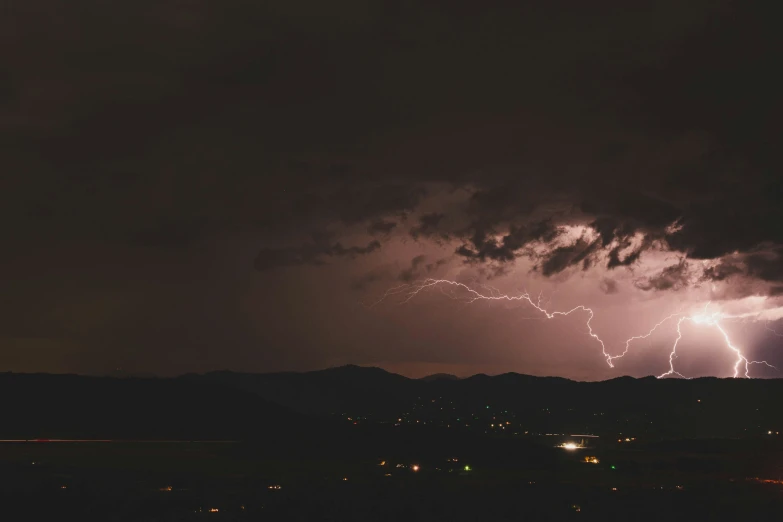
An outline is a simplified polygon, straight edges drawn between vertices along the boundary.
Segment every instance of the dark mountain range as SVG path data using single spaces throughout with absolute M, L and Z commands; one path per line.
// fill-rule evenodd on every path
M 305 414 L 327 416 L 344 413 L 381 417 L 395 414 L 401 405 L 410 403 L 425 389 L 421 382 L 388 372 L 380 368 L 349 365 L 324 370 L 302 373 L 285 372 L 281 373 L 251 374 L 228 372 L 213 372 L 203 375 L 189 375 L 182 377 L 188 379 L 213 381 L 252 392 L 268 400 L 285 406 Z
M 511 373 L 496 376 L 478 375 L 463 379 L 447 378 L 410 379 L 375 368 L 346 366 L 314 372 L 296 373 L 245 374 L 229 372 L 216 372 L 187 378 L 211 381 L 253 392 L 263 398 L 308 415 L 352 417 L 381 422 L 424 422 L 447 425 L 464 425 L 466 418 L 489 428 L 493 417 L 498 418 L 498 412 L 528 432 L 591 432 L 614 435 L 620 433 L 648 434 L 663 437 L 695 436 L 699 437 L 760 435 L 783 430 L 783 411 L 778 404 L 783 395 L 783 380 L 698 378 L 690 380 L 622 377 L 602 382 L 578 382 L 556 377 L 540 377 Z
M 475 435 L 499 434 L 505 436 L 562 433 L 594 434 L 610 438 L 637 437 L 651 439 L 702 437 L 761 437 L 783 432 L 783 411 L 778 404 L 783 394 L 783 380 L 714 379 L 671 380 L 620 378 L 602 382 L 577 382 L 559 378 L 546 378 L 510 373 L 496 376 L 478 375 L 465 379 L 437 376 L 426 379 L 411 379 L 376 368 L 346 366 L 313 372 L 252 374 L 225 371 L 167 379 L 118 378 L 36 374 L 0 374 L 0 393 L 4 399 L 0 438 L 47 438 L 196 439 L 284 441 L 290 445 L 313 444 L 313 439 L 347 441 L 359 433 L 372 434 L 372 426 L 457 431 Z
M 338 417 L 309 417 L 262 398 L 260 393 L 289 399 L 285 403 L 322 405 L 354 396 L 353 404 L 370 405 L 376 400 L 391 405 L 397 390 L 410 394 L 417 382 L 376 368 L 343 367 L 319 372 L 258 375 L 218 372 L 204 376 L 191 375 L 168 379 L 120 378 L 41 374 L 0 374 L 0 396 L 4 396 L 0 440 L 52 440 L 185 441 L 234 441 L 244 443 L 239 451 L 243 456 L 260 454 L 298 458 L 315 457 L 375 459 L 379 454 L 390 456 L 446 457 L 455 453 L 475 456 L 477 462 L 523 462 L 529 465 L 551 465 L 554 453 L 530 441 L 508 441 L 489 446 L 481 443 L 482 436 L 475 433 L 450 431 L 441 426 L 393 426 L 376 423 L 351 424 Z

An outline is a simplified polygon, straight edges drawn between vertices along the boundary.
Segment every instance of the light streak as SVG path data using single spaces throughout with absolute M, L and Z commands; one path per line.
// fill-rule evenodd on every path
M 765 329 L 772 333 L 774 335 L 778 337 L 783 337 L 783 334 L 780 333 L 774 329 L 769 327 L 769 321 L 767 321 L 765 325 Z
M 678 334 L 669 357 L 670 369 L 666 372 L 658 376 L 658 378 L 664 378 L 672 375 L 685 376 L 674 370 L 673 361 L 676 357 L 676 347 L 682 337 L 681 326 L 684 321 L 690 321 L 695 324 L 702 325 L 702 324 L 715 327 L 723 337 L 726 344 L 729 349 L 736 353 L 737 357 L 734 367 L 734 373 L 733 377 L 739 377 L 740 366 L 744 366 L 744 377 L 749 378 L 749 366 L 752 364 L 763 364 L 769 367 L 777 370 L 777 368 L 765 361 L 750 361 L 743 355 L 740 349 L 733 345 L 729 335 L 720 323 L 720 319 L 731 318 L 736 317 L 719 313 L 707 314 L 707 309 L 709 302 L 705 306 L 704 313 L 691 316 L 684 316 L 679 318 L 677 325 L 677 330 Z
M 734 345 L 720 321 L 726 319 L 747 318 L 757 314 L 745 314 L 738 316 L 716 313 L 707 314 L 709 302 L 705 305 L 703 313 L 692 315 L 683 314 L 681 310 L 673 313 L 663 318 L 644 334 L 630 337 L 625 341 L 623 352 L 615 356 L 608 352 L 605 342 L 594 332 L 591 323 L 595 315 L 592 309 L 584 305 L 578 305 L 566 311 L 549 311 L 541 305 L 542 296 L 540 293 L 535 299 L 526 291 L 518 295 L 507 295 L 494 288 L 484 285 L 480 287 L 488 291 L 484 293 L 463 283 L 452 280 L 428 278 L 417 282 L 399 285 L 388 290 L 373 306 L 375 306 L 391 296 L 399 295 L 403 296 L 401 304 L 407 303 L 424 291 L 436 288 L 451 299 L 464 301 L 468 304 L 481 300 L 490 301 L 525 302 L 542 314 L 547 319 L 554 319 L 558 317 L 566 317 L 576 312 L 583 312 L 588 315 L 585 323 L 588 335 L 601 346 L 602 354 L 610 368 L 615 368 L 614 361 L 623 357 L 629 352 L 631 343 L 635 341 L 648 338 L 667 321 L 677 318 L 677 335 L 669 355 L 669 370 L 658 376 L 659 379 L 674 376 L 689 378 L 674 369 L 674 361 L 677 357 L 677 347 L 683 335 L 681 328 L 683 322 L 689 321 L 697 325 L 705 325 L 715 328 L 722 336 L 727 347 L 737 355 L 733 377 L 738 378 L 742 367 L 744 377 L 749 378 L 749 366 L 755 364 L 762 364 L 777 370 L 775 366 L 763 361 L 748 360 L 738 347 Z M 456 293 L 463 290 L 465 296 L 461 297 Z

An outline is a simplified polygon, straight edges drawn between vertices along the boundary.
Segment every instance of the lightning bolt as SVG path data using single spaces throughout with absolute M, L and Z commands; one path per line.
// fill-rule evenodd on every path
M 569 316 L 576 312 L 583 312 L 588 315 L 585 323 L 588 335 L 601 346 L 602 354 L 610 368 L 615 368 L 614 361 L 623 357 L 629 352 L 631 344 L 635 341 L 648 338 L 666 322 L 677 318 L 677 335 L 669 356 L 669 370 L 657 377 L 660 379 L 672 376 L 688 378 L 674 369 L 674 361 L 677 357 L 677 347 L 683 335 L 681 328 L 683 322 L 689 321 L 695 324 L 711 326 L 718 330 L 723 337 L 727 347 L 738 356 L 734 366 L 734 378 L 738 377 L 742 367 L 744 377 L 749 378 L 749 367 L 753 364 L 762 364 L 777 370 L 776 367 L 764 361 L 749 361 L 732 342 L 727 332 L 720 323 L 721 319 L 743 318 L 753 314 L 745 314 L 741 316 L 733 316 L 717 313 L 708 314 L 707 309 L 710 303 L 705 304 L 704 313 L 693 315 L 684 315 L 681 310 L 665 317 L 653 326 L 647 333 L 630 337 L 625 342 L 623 352 L 617 355 L 608 354 L 605 342 L 594 331 L 591 324 L 595 314 L 592 309 L 584 305 L 578 305 L 566 311 L 551 311 L 541 306 L 542 294 L 534 298 L 526 291 L 518 295 L 507 295 L 492 287 L 481 285 L 484 292 L 478 290 L 463 283 L 446 279 L 435 279 L 429 278 L 418 282 L 399 285 L 388 290 L 372 307 L 392 296 L 402 296 L 401 304 L 407 303 L 426 290 L 437 288 L 445 295 L 451 299 L 464 301 L 468 304 L 481 300 L 490 301 L 525 302 L 543 315 L 547 319 Z
M 707 314 L 707 309 L 710 303 L 708 301 L 705 305 L 704 313 L 695 315 L 680 317 L 677 324 L 678 337 L 676 339 L 669 357 L 670 369 L 657 378 L 664 378 L 672 375 L 685 376 L 674 370 L 673 362 L 676 357 L 676 348 L 678 343 L 682 337 L 681 326 L 684 321 L 689 321 L 698 325 L 706 325 L 711 326 L 717 329 L 723 337 L 727 347 L 737 355 L 737 359 L 734 366 L 734 377 L 739 377 L 740 367 L 744 367 L 744 377 L 749 378 L 749 366 L 753 364 L 762 364 L 777 370 L 777 368 L 765 361 L 752 361 L 747 359 L 742 353 L 740 349 L 733 344 L 728 334 L 719 321 L 722 319 L 743 318 L 748 315 L 735 316 L 718 313 Z
M 783 334 L 780 333 L 774 329 L 769 327 L 769 321 L 767 321 L 765 325 L 765 329 L 772 333 L 774 335 L 778 337 L 783 337 Z

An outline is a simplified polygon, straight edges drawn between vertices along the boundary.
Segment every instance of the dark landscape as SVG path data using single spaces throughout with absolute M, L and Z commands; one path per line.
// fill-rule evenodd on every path
M 774 399 L 783 395 L 783 380 L 714 379 L 668 380 L 623 378 L 590 383 L 515 374 L 410 379 L 371 367 L 348 366 L 307 373 L 246 374 L 221 372 L 168 379 L 0 373 L 0 392 L 6 398 L 0 434 L 0 467 L 4 511 L 18 520 L 67 516 L 79 520 L 429 520 L 436 516 L 451 520 L 516 520 L 529 517 L 539 520 L 604 520 L 629 514 L 639 520 L 745 517 L 770 521 L 783 500 L 783 413 Z
M 300 521 L 304 522 L 783 521 L 783 89 L 780 1 L 747 0 L 0 0 L 0 522 Z

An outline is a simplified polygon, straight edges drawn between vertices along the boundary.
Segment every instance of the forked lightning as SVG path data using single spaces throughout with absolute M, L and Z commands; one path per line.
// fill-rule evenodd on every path
M 734 316 L 717 313 L 708 314 L 706 305 L 703 313 L 692 315 L 683 314 L 680 310 L 665 317 L 644 334 L 630 337 L 625 342 L 623 352 L 615 356 L 609 353 L 604 342 L 593 330 L 591 322 L 594 317 L 594 310 L 584 305 L 578 305 L 566 311 L 550 311 L 541 306 L 541 298 L 533 299 L 528 292 L 517 295 L 505 295 L 494 289 L 490 292 L 484 293 L 463 283 L 446 279 L 433 279 L 429 278 L 418 282 L 402 285 L 389 289 L 375 305 L 391 296 L 399 295 L 403 296 L 402 303 L 407 303 L 423 291 L 437 287 L 442 289 L 449 288 L 463 291 L 462 297 L 451 293 L 450 297 L 471 303 L 479 300 L 494 301 L 525 301 L 549 320 L 561 316 L 565 317 L 580 311 L 587 314 L 586 326 L 588 334 L 600 344 L 604 358 L 609 366 L 614 368 L 614 361 L 621 358 L 627 354 L 632 342 L 650 337 L 658 328 L 668 321 L 677 319 L 677 335 L 669 356 L 669 370 L 657 377 L 662 378 L 673 376 L 688 378 L 674 369 L 674 361 L 677 357 L 676 350 L 682 336 L 681 324 L 687 320 L 694 324 L 711 326 L 718 330 L 724 339 L 727 347 L 738 356 L 734 366 L 734 378 L 739 377 L 741 372 L 744 377 L 749 377 L 749 367 L 753 364 L 762 364 L 774 369 L 778 369 L 765 361 L 751 361 L 744 356 L 739 348 L 734 345 L 720 321 Z

